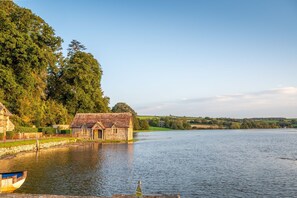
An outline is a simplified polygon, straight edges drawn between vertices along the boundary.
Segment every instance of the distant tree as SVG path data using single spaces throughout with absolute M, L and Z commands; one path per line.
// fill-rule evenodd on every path
M 129 105 L 123 102 L 120 102 L 118 103 L 112 107 L 111 111 L 115 113 L 119 113 L 128 112 L 132 113 L 132 115 L 136 116 L 137 114 Z
M 191 129 L 191 125 L 189 123 L 185 122 L 183 123 L 183 127 L 186 131 L 187 130 Z
M 147 120 L 143 119 L 139 121 L 141 131 L 142 130 L 148 130 L 149 128 L 149 124 Z
M 160 119 L 158 118 L 154 118 L 149 120 L 149 125 L 151 126 L 158 127 L 160 122 Z
M 72 40 L 70 44 L 69 43 L 69 48 L 67 49 L 68 51 L 68 56 L 70 56 L 79 51 L 83 51 L 86 50 L 86 47 L 78 41 L 76 40 Z
M 115 113 L 119 113 L 128 112 L 132 113 L 133 119 L 133 126 L 134 130 L 138 130 L 141 129 L 140 122 L 139 124 L 140 120 L 137 117 L 137 113 L 127 104 L 122 102 L 118 102 L 120 103 L 117 103 L 114 107 L 113 106 L 111 111 Z
M 171 122 L 170 128 L 172 129 L 176 129 L 174 130 L 179 129 L 176 122 Z
M 241 126 L 239 122 L 232 122 L 230 128 L 233 129 L 240 129 Z

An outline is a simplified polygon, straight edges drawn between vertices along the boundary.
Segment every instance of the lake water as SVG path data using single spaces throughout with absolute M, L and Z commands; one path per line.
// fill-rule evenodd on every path
M 142 189 L 145 194 L 175 194 L 180 193 L 182 197 L 297 197 L 297 129 L 283 129 L 281 130 L 214 130 L 137 133 L 136 137 L 139 141 L 132 144 L 90 144 L 79 146 L 73 146 L 69 148 L 58 148 L 40 151 L 37 155 L 33 153 L 28 153 L 9 160 L 0 160 L 0 171 L 28 170 L 28 178 L 22 187 L 15 192 L 28 193 L 37 193 L 75 195 L 99 195 L 110 196 L 114 194 L 134 194 L 138 180 L 142 181 Z

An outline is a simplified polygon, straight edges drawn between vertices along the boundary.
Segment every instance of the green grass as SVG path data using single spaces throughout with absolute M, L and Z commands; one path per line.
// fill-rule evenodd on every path
M 161 118 L 158 116 L 137 116 L 137 118 L 139 118 L 141 120 L 145 120 L 157 118 Z
M 7 148 L 19 146 L 26 145 L 34 145 L 36 144 L 36 140 L 21 140 L 23 141 L 6 142 L 1 142 L 0 144 L 0 148 Z M 48 138 L 46 139 L 39 139 L 39 142 L 40 144 L 52 142 L 59 142 L 69 140 L 67 141 L 74 142 L 75 140 L 75 138 Z
M 134 132 L 145 132 L 160 131 L 171 131 L 172 129 L 160 127 L 149 127 L 149 130 L 136 130 L 138 131 L 135 130 Z

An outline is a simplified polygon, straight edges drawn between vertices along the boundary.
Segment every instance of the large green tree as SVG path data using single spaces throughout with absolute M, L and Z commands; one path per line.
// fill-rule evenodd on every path
M 45 109 L 48 109 L 46 99 L 46 90 L 49 70 L 54 70 L 59 59 L 61 59 L 61 45 L 62 39 L 54 34 L 54 30 L 42 19 L 27 9 L 19 7 L 11 1 L 0 1 L 0 88 L 0 99 L 12 112 L 18 116 L 27 124 L 43 125 L 50 124 L 45 121 L 47 114 Z M 52 100 L 51 104 L 57 106 L 60 105 Z
M 62 103 L 67 109 L 70 114 L 73 115 L 78 112 L 109 112 L 109 98 L 104 96 L 101 86 L 102 69 L 98 61 L 94 58 L 92 54 L 84 52 L 85 47 L 77 41 L 72 41 L 69 47 L 69 51 L 68 56 L 64 63 L 61 67 L 58 73 L 55 74 L 50 81 L 51 85 L 49 89 L 49 97 L 54 99 Z
M 12 1 L 0 1 L 0 100 L 14 114 L 13 119 L 18 123 L 25 125 L 32 125 L 41 126 L 61 123 L 69 123 L 70 119 L 69 115 L 72 116 L 77 112 L 109 112 L 109 98 L 104 96 L 100 84 L 102 73 L 101 66 L 91 53 L 82 52 L 86 49 L 80 42 L 74 40 L 70 43 L 67 57 L 64 59 L 61 49 L 62 39 L 55 35 L 54 31 L 44 20 L 27 9 L 19 7 Z

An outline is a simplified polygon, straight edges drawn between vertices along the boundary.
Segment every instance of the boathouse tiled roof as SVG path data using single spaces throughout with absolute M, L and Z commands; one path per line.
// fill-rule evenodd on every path
M 130 113 L 77 113 L 74 118 L 71 124 L 72 129 L 73 128 L 79 128 L 83 126 L 88 127 L 86 128 L 91 128 L 97 123 L 102 123 L 105 128 L 110 128 L 114 126 L 118 128 L 129 128 L 130 122 L 132 118 L 132 114 Z

